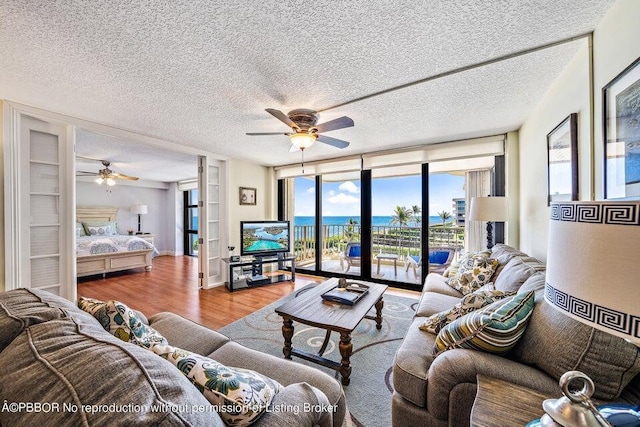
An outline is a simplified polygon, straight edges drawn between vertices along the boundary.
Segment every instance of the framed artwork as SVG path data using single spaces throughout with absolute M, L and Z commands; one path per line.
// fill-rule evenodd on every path
M 571 201 L 578 200 L 578 153 L 577 124 L 577 113 L 572 113 L 547 135 L 548 161 L 548 204 L 553 201 Z
M 240 187 L 239 190 L 239 201 L 240 205 L 256 205 L 256 188 Z
M 640 199 L 640 57 L 603 88 L 603 137 L 605 145 L 604 174 L 604 199 Z

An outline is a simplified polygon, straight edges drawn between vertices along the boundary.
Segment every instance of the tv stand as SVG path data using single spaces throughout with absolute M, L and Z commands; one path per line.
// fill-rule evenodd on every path
M 286 281 L 295 281 L 295 255 L 287 253 L 279 253 L 274 255 L 262 256 L 249 259 L 242 259 L 239 261 L 232 261 L 228 258 L 223 258 L 223 262 L 228 265 L 228 280 L 225 284 L 231 293 L 235 290 L 271 284 Z M 263 274 L 263 266 L 266 264 L 274 264 L 278 265 L 277 269 L 283 272 L 269 276 Z M 239 269 L 240 273 L 240 279 L 234 280 L 234 269 Z M 286 263 L 290 263 L 290 273 L 287 269 Z

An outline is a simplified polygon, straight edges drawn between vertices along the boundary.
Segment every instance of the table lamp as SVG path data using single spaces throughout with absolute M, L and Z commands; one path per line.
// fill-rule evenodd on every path
M 578 321 L 600 330 L 625 339 L 640 347 L 640 219 L 640 201 L 621 201 L 617 202 L 552 202 L 550 212 L 549 234 L 545 294 L 545 299 L 551 306 Z M 640 406 L 622 405 L 605 405 L 598 408 L 599 413 L 594 412 L 594 424 L 583 424 L 579 425 L 624 426 L 640 426 Z
M 508 220 L 508 205 L 506 197 L 496 196 L 494 197 L 472 197 L 471 200 L 469 215 L 469 220 L 474 221 L 487 221 L 487 249 L 491 249 L 494 245 L 493 240 L 493 227 L 492 222 L 504 222 Z
M 138 215 L 138 227 L 137 234 L 141 234 L 141 215 L 146 215 L 148 212 L 147 205 L 138 204 L 133 206 L 132 205 L 131 212 Z

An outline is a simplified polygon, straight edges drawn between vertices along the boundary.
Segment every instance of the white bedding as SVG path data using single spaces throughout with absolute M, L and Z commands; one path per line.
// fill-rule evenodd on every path
M 135 236 L 129 235 L 111 235 L 109 236 L 84 236 L 76 237 L 77 245 L 76 256 L 83 256 L 94 255 L 150 249 L 153 249 L 153 256 L 160 255 L 154 245 L 145 240 Z

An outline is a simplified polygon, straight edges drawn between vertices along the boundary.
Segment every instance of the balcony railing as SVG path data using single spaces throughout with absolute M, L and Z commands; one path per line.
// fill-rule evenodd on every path
M 311 225 L 294 227 L 294 251 L 297 262 L 315 259 L 316 248 L 321 250 L 323 254 L 338 254 L 344 251 L 348 241 L 360 241 L 360 226 L 348 225 L 323 225 L 321 231 L 321 248 L 316 247 L 315 226 Z M 372 253 L 386 253 L 397 254 L 402 260 L 408 255 L 416 255 L 420 253 L 420 227 L 380 226 L 372 226 Z M 438 226 L 430 226 L 429 231 L 429 247 L 444 246 L 451 247 L 461 250 L 464 246 L 464 227 Z

